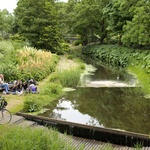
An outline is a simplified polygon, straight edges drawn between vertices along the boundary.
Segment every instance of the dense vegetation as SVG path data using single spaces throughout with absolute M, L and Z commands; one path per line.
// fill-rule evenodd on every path
M 146 92 L 144 93 L 149 94 L 150 92 L 150 79 L 149 75 L 150 71 L 150 54 L 148 49 L 142 50 L 142 51 L 138 49 L 128 48 L 122 46 L 116 45 L 91 45 L 93 46 L 88 46 L 83 49 L 83 54 L 90 56 L 90 57 L 98 63 L 100 64 L 102 63 L 106 65 L 110 68 L 114 68 L 117 71 L 123 71 L 121 70 L 128 71 L 136 75 L 140 82 L 140 86 L 144 87 L 143 88 L 143 92 Z
M 0 72 L 4 74 L 5 75 L 5 79 L 7 82 L 16 80 L 18 79 L 26 81 L 28 79 L 34 78 L 35 79 L 38 81 L 43 79 L 47 76 L 52 72 L 53 72 L 56 65 L 58 61 L 59 57 L 56 55 L 42 50 L 38 50 L 34 48 L 28 47 L 24 47 L 20 49 L 16 49 L 15 51 L 14 47 L 10 41 L 1 41 L 0 44 L 0 60 L 1 58 Z
M 38 82 L 45 78 L 50 74 L 51 76 L 47 81 L 38 95 L 26 95 L 23 100 L 25 105 L 21 108 L 26 112 L 36 112 L 48 104 L 61 93 L 62 86 L 74 86 L 78 82 L 81 69 L 77 68 L 76 73 L 67 71 L 63 73 L 57 72 L 53 73 L 59 58 L 57 54 L 63 54 L 70 51 L 67 42 L 70 44 L 85 46 L 83 53 L 94 58 L 97 62 L 101 62 L 115 68 L 124 68 L 133 72 L 136 73 L 141 82 L 144 86 L 144 90 L 146 93 L 150 93 L 150 80 L 149 76 L 150 70 L 150 56 L 149 52 L 150 46 L 150 0 L 89 0 L 68 0 L 68 3 L 60 2 L 56 0 L 18 0 L 17 6 L 13 14 L 11 14 L 6 10 L 0 10 L 0 73 L 3 73 L 7 82 L 18 79 L 25 80 L 28 78 L 35 78 Z M 1 128 L 0 130 L 6 131 L 1 133 L 1 149 L 9 149 L 9 146 L 16 148 L 15 145 L 22 146 L 20 149 L 26 148 L 26 143 L 29 143 L 27 149 L 34 149 L 32 143 L 37 141 L 36 147 L 44 149 L 42 146 L 50 146 L 50 149 L 66 149 L 65 145 L 54 137 L 49 138 L 49 135 L 43 134 L 39 131 L 35 132 L 35 137 L 32 136 L 33 132 L 20 129 L 15 129 Z M 91 43 L 97 43 L 100 45 L 90 46 L 86 46 Z M 17 134 L 14 141 L 12 141 L 12 135 Z M 20 144 L 20 135 L 23 142 Z M 30 135 L 30 137 L 26 137 L 25 135 Z M 44 140 L 40 139 L 41 135 Z M 11 138 L 11 142 L 7 140 Z M 51 143 L 51 145 L 47 145 L 47 143 Z M 30 134 L 23 134 L 27 132 Z M 113 44 L 118 44 L 117 46 Z
M 20 40 L 27 41 L 30 45 L 39 49 L 45 49 L 48 51 L 56 52 L 60 52 L 63 46 L 63 41 L 70 41 L 72 37 L 76 37 L 79 40 L 75 42 L 84 45 L 94 41 L 99 41 L 100 44 L 105 43 L 117 43 L 125 46 L 142 48 L 141 47 L 150 46 L 150 23 L 149 19 L 150 13 L 150 4 L 149 0 L 130 0 L 132 1 L 124 0 L 68 0 L 68 3 L 60 2 L 53 0 L 40 0 L 37 2 L 36 0 L 28 1 L 23 0 L 19 0 L 15 9 L 14 14 L 10 14 L 7 10 L 0 11 L 0 17 L 1 21 L 0 26 L 0 33 L 1 39 L 7 39 Z
M 98 62 L 102 62 L 110 65 L 112 67 L 131 69 L 139 77 L 146 88 L 148 94 L 150 90 L 148 79 L 149 80 L 148 76 L 150 71 L 150 65 L 149 61 L 150 57 L 149 53 L 150 43 L 150 4 L 149 0 L 133 0 L 129 1 L 125 0 L 68 0 L 68 3 L 60 2 L 56 0 L 31 0 L 33 1 L 18 0 L 16 9 L 12 15 L 6 10 L 0 10 L 0 41 L 0 72 L 3 73 L 7 82 L 12 81 L 17 79 L 24 80 L 31 78 L 33 78 L 39 81 L 45 78 L 55 70 L 55 67 L 58 61 L 58 54 L 63 54 L 67 52 L 70 52 L 68 44 L 81 45 L 86 47 L 83 51 L 84 54 L 90 55 Z M 79 80 L 79 70 L 74 74 L 66 71 L 62 76 L 54 75 L 53 80 L 59 77 L 59 82 L 61 86 L 70 86 L 75 85 L 76 81 Z M 32 99 L 32 103 L 31 108 L 26 107 L 26 111 L 30 110 L 31 111 L 39 110 L 41 107 L 40 99 L 44 100 L 45 93 L 52 93 L 45 89 L 43 96 L 39 98 L 39 102 L 35 104 L 35 100 L 29 96 L 27 99 Z M 51 84 L 52 92 L 57 93 L 60 88 L 57 83 Z M 87 46 L 85 45 L 91 45 L 91 43 L 97 43 L 100 45 L 92 46 Z M 68 82 L 68 80 L 73 82 Z
M 146 49 L 142 51 L 138 49 L 128 48 L 122 46 L 116 45 L 95 45 L 93 46 L 88 46 L 83 49 L 83 54 L 89 55 L 90 56 L 96 60 L 96 62 L 101 62 L 109 65 L 115 67 L 125 68 L 131 65 L 137 66 L 136 65 L 140 63 L 141 63 L 144 70 L 148 73 L 150 72 L 150 68 L 149 64 L 150 58 L 149 50 L 146 50 Z

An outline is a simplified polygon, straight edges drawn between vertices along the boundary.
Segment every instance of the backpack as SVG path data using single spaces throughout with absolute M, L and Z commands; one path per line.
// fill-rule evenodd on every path
M 32 93 L 36 93 L 37 89 L 37 87 L 35 86 L 33 86 L 31 87 Z
M 7 103 L 5 99 L 1 96 L 0 97 L 0 107 L 1 109 L 6 107 L 7 105 Z

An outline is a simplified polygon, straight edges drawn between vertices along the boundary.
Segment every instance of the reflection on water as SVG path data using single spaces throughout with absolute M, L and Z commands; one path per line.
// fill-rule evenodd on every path
M 39 115 L 65 120 L 72 122 L 104 127 L 111 128 L 119 129 L 133 132 L 149 134 L 150 132 L 150 120 L 149 122 L 150 116 L 150 99 L 146 99 L 143 94 L 140 90 L 140 88 L 126 87 L 112 87 L 114 88 L 106 87 L 95 88 L 91 87 L 78 87 L 75 91 L 71 91 L 66 93 L 62 98 L 54 102 L 48 106 L 48 111 Z M 101 67 L 95 73 L 90 79 L 95 80 L 107 80 L 112 79 L 112 80 L 116 79 L 117 75 Z M 123 80 L 125 76 L 120 76 L 119 80 Z
M 45 116 L 69 121 L 73 122 L 86 124 L 104 127 L 124 130 L 148 134 L 150 133 L 150 120 L 149 122 L 150 116 L 150 99 L 145 99 L 140 91 L 140 89 L 128 88 L 78 88 L 74 91 L 68 92 L 63 98 L 57 101 L 55 106 L 51 109 L 43 114 Z
M 57 119 L 65 120 L 67 121 L 79 123 L 84 124 L 92 125 L 96 126 L 100 126 L 99 123 L 100 122 L 96 119 L 87 114 L 83 114 L 79 111 L 75 100 L 72 102 L 69 100 L 67 100 L 63 98 L 64 99 L 59 100 L 59 101 L 56 107 L 52 112 L 53 113 L 49 114 L 49 117 Z M 102 124 L 101 127 L 103 127 Z

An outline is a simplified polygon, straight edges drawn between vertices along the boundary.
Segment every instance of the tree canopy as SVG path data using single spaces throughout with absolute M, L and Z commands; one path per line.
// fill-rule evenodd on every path
M 49 1 L 50 0 L 32 0 L 28 1 L 24 0 L 19 0 L 17 6 L 17 7 L 15 10 L 15 14 L 16 20 L 18 27 L 18 31 L 20 35 L 22 35 L 28 39 L 32 46 L 43 49 L 54 51 L 59 48 L 60 37 L 60 33 L 58 21 L 58 17 L 56 9 L 53 0 Z
M 0 23 L 0 29 L 1 37 L 4 38 L 6 34 L 8 38 L 12 34 L 18 34 L 22 37 L 24 37 L 29 41 L 32 46 L 52 51 L 56 51 L 61 48 L 60 46 L 62 42 L 67 41 L 68 37 L 72 36 L 80 38 L 81 44 L 86 45 L 91 42 L 99 41 L 100 44 L 105 43 L 117 43 L 121 44 L 125 46 L 140 47 L 150 46 L 150 4 L 149 0 L 104 0 L 68 0 L 68 3 L 60 2 L 56 0 L 18 0 L 17 9 L 16 7 L 15 12 L 12 16 L 7 10 L 0 11 L 0 17 L 2 21 Z

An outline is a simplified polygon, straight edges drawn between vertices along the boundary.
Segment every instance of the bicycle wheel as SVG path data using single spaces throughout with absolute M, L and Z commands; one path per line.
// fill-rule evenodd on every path
M 6 109 L 2 109 L 0 112 L 0 124 L 7 124 L 11 121 L 12 117 L 11 113 Z

